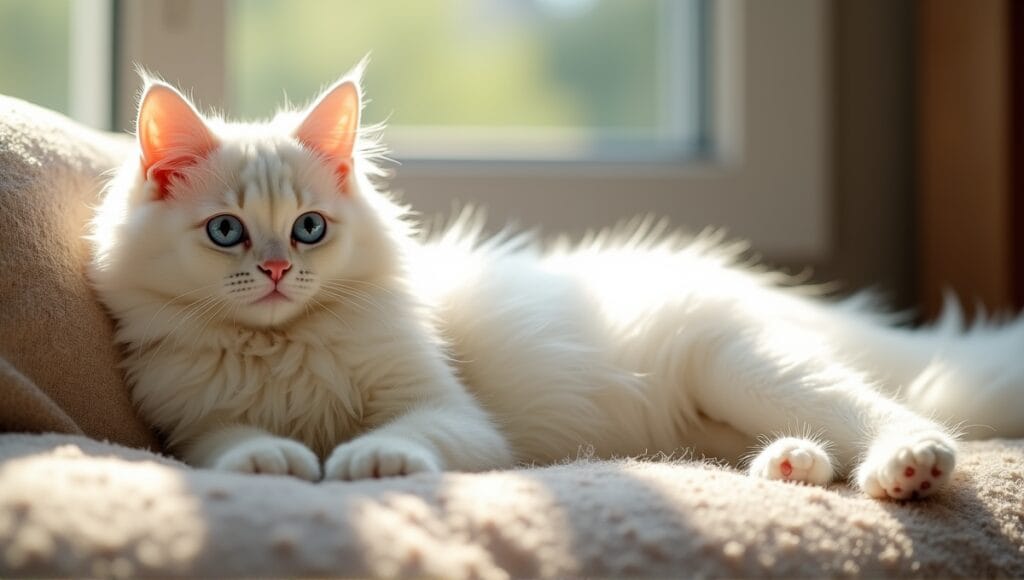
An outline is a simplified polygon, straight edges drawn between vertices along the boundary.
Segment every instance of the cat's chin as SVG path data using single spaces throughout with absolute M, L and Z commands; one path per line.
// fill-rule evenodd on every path
M 232 317 L 236 323 L 252 328 L 263 329 L 279 328 L 286 325 L 303 313 L 303 305 L 294 301 L 279 299 L 273 300 L 261 300 L 238 309 L 234 312 Z

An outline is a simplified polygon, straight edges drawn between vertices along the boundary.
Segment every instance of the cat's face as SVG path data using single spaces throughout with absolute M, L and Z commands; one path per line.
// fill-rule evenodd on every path
M 364 269 L 358 260 L 359 232 L 374 226 L 352 197 L 339 191 L 335 177 L 319 159 L 312 158 L 296 144 L 264 138 L 240 148 L 228 146 L 192 170 L 198 174 L 206 170 L 212 173 L 179 184 L 170 198 L 163 200 L 164 213 L 178 213 L 181 219 L 164 219 L 160 228 L 171 245 L 164 259 L 166 271 L 173 272 L 184 283 L 195 288 L 208 287 L 211 311 L 219 306 L 221 314 L 248 325 L 272 326 L 284 323 L 316 304 L 332 303 L 331 297 L 341 291 L 332 287 L 344 280 L 361 277 Z
M 135 285 L 189 305 L 195 317 L 224 319 L 255 327 L 275 327 L 313 310 L 327 309 L 350 292 L 350 283 L 371 275 L 388 258 L 380 242 L 382 224 L 365 197 L 355 172 L 354 150 L 359 116 L 359 90 L 353 81 L 343 81 L 332 88 L 303 116 L 279 118 L 265 125 L 232 125 L 204 120 L 176 90 L 160 83 L 149 85 L 140 105 L 139 124 L 142 176 L 127 210 L 129 214 L 120 235 L 121 253 L 133 266 L 124 270 L 122 285 Z

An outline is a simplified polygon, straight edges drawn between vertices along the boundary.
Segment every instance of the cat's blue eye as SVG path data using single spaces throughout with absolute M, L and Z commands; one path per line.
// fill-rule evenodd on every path
M 313 244 L 319 242 L 324 236 L 326 232 L 326 221 L 319 213 L 313 212 L 309 212 L 299 216 L 293 224 L 292 234 L 293 240 L 307 244 Z
M 244 241 L 246 237 L 246 231 L 241 221 L 234 216 L 227 214 L 212 217 L 207 223 L 206 228 L 208 235 L 212 242 L 221 247 L 232 247 Z

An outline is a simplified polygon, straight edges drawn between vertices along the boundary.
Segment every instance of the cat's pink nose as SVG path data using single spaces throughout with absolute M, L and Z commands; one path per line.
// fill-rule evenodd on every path
M 291 263 L 287 260 L 267 260 L 258 266 L 263 273 L 270 277 L 272 281 L 276 282 L 280 281 L 291 267 Z

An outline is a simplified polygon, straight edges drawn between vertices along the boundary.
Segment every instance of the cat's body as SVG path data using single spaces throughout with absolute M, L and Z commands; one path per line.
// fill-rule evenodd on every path
M 822 483 L 850 471 L 867 494 L 903 498 L 929 495 L 947 482 L 955 461 L 955 441 L 949 430 L 925 416 L 994 427 L 998 435 L 1024 434 L 1024 324 L 961 335 L 956 320 L 930 332 L 915 332 L 890 326 L 859 303 L 829 304 L 784 283 L 784 278 L 736 264 L 739 250 L 713 235 L 688 239 L 639 222 L 578 245 L 542 249 L 527 237 L 479 239 L 479 221 L 467 213 L 442 234 L 425 241 L 413 232 L 401 208 L 375 189 L 354 143 L 359 91 L 351 80 L 330 89 L 303 118 L 284 117 L 262 127 L 207 126 L 171 88 L 153 83 L 143 101 L 140 122 L 142 170 L 131 161 L 113 184 L 96 222 L 97 256 L 92 272 L 99 293 L 119 322 L 118 339 L 127 345 L 126 369 L 139 407 L 188 461 L 201 466 L 321 477 L 348 479 L 448 469 L 476 470 L 563 459 L 588 448 L 601 457 L 677 451 L 687 447 L 735 461 L 762 437 L 775 438 L 750 463 L 754 476 Z
M 968 436 L 1024 436 L 1024 364 L 1015 358 L 1014 345 L 1024 345 L 1024 324 L 976 330 L 964 336 L 953 304 L 946 323 L 925 331 L 894 327 L 864 296 L 833 304 L 814 295 L 813 289 L 790 286 L 786 277 L 739 265 L 742 246 L 723 244 L 721 235 L 667 236 L 649 222 L 632 222 L 593 241 L 544 252 L 523 239 L 505 245 L 477 242 L 472 219 L 462 221 L 424 247 L 418 287 L 430 290 L 431 304 L 460 376 L 503 426 L 517 456 L 528 461 L 555 461 L 587 445 L 600 457 L 676 451 L 682 442 L 702 453 L 734 461 L 754 449 L 761 436 L 816 434 L 827 442 L 841 472 L 853 467 L 869 442 L 887 428 L 911 425 L 918 418 L 906 408 L 960 426 Z

